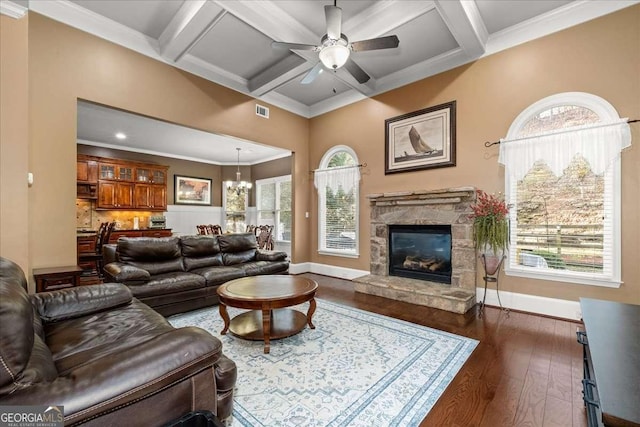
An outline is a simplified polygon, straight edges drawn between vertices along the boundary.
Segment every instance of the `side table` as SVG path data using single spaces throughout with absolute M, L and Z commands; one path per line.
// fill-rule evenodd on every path
M 66 288 L 74 287 L 80 285 L 80 276 L 83 271 L 83 269 L 76 265 L 71 266 L 55 267 L 33 269 L 33 274 L 36 281 L 36 292 L 43 292 Z

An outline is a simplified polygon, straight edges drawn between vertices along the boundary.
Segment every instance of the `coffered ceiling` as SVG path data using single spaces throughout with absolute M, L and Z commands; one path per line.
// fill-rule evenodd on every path
M 342 31 L 351 42 L 396 34 L 400 41 L 397 49 L 351 52 L 351 58 L 372 78 L 362 85 L 343 67 L 335 71 L 326 69 L 310 84 L 303 85 L 299 82 L 318 62 L 318 51 L 274 49 L 270 43 L 278 41 L 318 45 L 326 30 L 324 6 L 333 4 L 331 0 L 81 0 L 66 1 L 31 0 L 28 7 L 32 10 L 238 91 L 306 117 L 312 117 L 367 97 L 396 88 L 516 45 L 632 5 L 639 1 L 528 0 L 339 0 L 336 5 L 343 9 Z

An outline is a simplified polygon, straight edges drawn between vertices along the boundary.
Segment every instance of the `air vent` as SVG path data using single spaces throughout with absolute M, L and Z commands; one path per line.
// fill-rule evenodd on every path
M 257 115 L 264 118 L 269 118 L 269 108 L 256 104 L 256 115 Z

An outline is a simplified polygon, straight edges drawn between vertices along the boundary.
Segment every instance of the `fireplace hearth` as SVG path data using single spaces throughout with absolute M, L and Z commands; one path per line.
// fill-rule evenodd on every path
M 451 284 L 451 225 L 389 225 L 389 276 L 395 276 L 413 278 L 447 284 Z
M 439 190 L 426 190 L 368 195 L 371 205 L 371 247 L 370 274 L 354 279 L 356 291 L 463 314 L 476 304 L 476 259 L 472 233 L 471 206 L 475 201 L 475 187 L 462 187 Z

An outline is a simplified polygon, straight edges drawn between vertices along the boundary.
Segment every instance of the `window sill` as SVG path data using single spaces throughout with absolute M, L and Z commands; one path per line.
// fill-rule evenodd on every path
M 519 268 L 505 268 L 505 274 L 509 276 L 521 277 L 534 279 L 554 281 L 570 283 L 582 285 L 595 286 L 613 288 L 619 288 L 623 281 L 606 278 L 599 278 L 589 277 L 580 273 L 570 274 L 559 274 L 532 267 L 528 268 L 524 267 Z
M 318 249 L 318 254 L 322 255 L 335 256 L 349 258 L 359 258 L 359 253 L 344 252 L 340 251 L 319 250 Z

